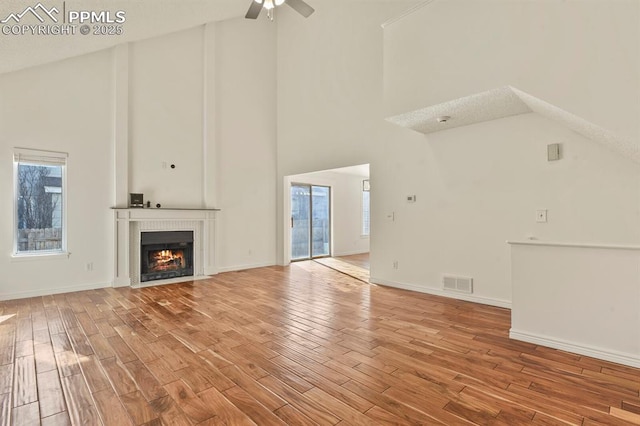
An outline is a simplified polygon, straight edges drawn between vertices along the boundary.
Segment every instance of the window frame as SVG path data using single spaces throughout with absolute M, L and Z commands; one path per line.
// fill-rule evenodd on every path
M 13 186 L 14 190 L 13 203 L 13 241 L 12 258 L 19 260 L 24 260 L 42 258 L 69 257 L 67 242 L 68 227 L 67 224 L 67 191 L 68 153 L 35 149 L 19 148 L 14 148 L 13 157 Z M 19 206 L 19 192 L 18 173 L 20 164 L 30 164 L 38 166 L 61 166 L 61 215 L 60 219 L 62 231 L 62 235 L 61 248 L 52 250 L 24 251 L 18 251 L 19 227 L 19 216 L 18 212 Z

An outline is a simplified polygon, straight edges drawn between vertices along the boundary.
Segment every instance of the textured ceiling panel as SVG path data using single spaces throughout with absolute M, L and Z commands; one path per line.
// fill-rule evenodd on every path
M 388 118 L 387 121 L 426 134 L 448 129 L 530 112 L 532 111 L 514 92 L 510 87 L 504 87 L 457 99 Z M 447 116 L 452 117 L 444 123 L 438 122 L 438 117 Z
M 611 132 L 607 130 L 551 104 L 515 88 L 512 88 L 515 94 L 533 111 L 547 118 L 561 123 L 567 127 L 585 137 L 600 143 L 626 157 L 631 158 L 635 163 L 640 163 L 640 148 L 637 143 L 617 136 Z
M 560 123 L 585 137 L 600 143 L 637 163 L 640 163 L 640 148 L 637 143 L 617 136 L 611 132 L 560 108 L 510 86 L 504 87 L 442 103 L 388 118 L 389 122 L 426 134 L 453 128 L 525 113 L 535 112 L 549 119 Z M 437 122 L 442 115 L 452 117 L 444 123 Z

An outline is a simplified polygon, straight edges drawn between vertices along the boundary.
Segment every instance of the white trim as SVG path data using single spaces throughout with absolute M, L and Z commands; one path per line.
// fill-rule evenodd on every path
M 48 165 L 61 166 L 65 165 L 69 155 L 65 152 L 52 151 L 36 149 L 15 147 L 14 150 L 14 162 L 39 165 Z
M 36 258 L 50 256 L 53 254 L 69 256 L 67 236 L 68 232 L 68 212 L 67 214 L 68 202 L 67 179 L 69 154 L 65 152 L 50 151 L 34 149 L 15 147 L 13 150 L 13 211 L 13 250 L 12 257 L 17 258 L 23 256 L 34 257 Z M 62 234 L 61 249 L 53 252 L 49 251 L 35 252 L 20 252 L 18 249 L 18 237 L 19 233 L 18 224 L 18 201 L 19 195 L 18 182 L 19 174 L 18 169 L 20 163 L 35 165 L 61 167 L 61 189 L 60 196 L 62 204 L 61 209 L 61 222 Z
M 612 362 L 637 368 L 640 368 L 640 356 L 633 354 L 623 353 L 590 346 L 586 346 L 573 342 L 555 339 L 544 336 L 526 332 L 519 331 L 512 328 L 508 336 L 513 339 L 544 346 L 574 353 Z
M 446 292 L 440 289 L 429 287 L 425 287 L 418 285 L 398 282 L 381 279 L 375 277 L 371 277 L 370 280 L 371 283 L 413 291 L 444 297 L 493 306 L 504 308 L 511 309 L 511 302 L 506 300 L 485 297 L 473 295 L 454 293 Z
M 111 284 L 99 283 L 95 283 L 93 284 L 85 284 L 81 285 L 64 287 L 35 290 L 7 294 L 7 293 L 0 294 L 0 301 L 20 299 L 26 298 L 37 297 L 81 291 L 92 290 L 111 287 Z
M 164 209 L 136 208 L 114 208 L 115 231 L 114 258 L 114 284 L 119 287 L 128 281 L 135 286 L 139 280 L 139 244 L 140 232 L 166 231 L 177 230 L 189 230 L 194 232 L 194 277 L 214 275 L 217 273 L 215 248 L 217 244 L 216 239 L 216 214 L 220 209 Z
M 558 242 L 536 240 L 518 241 L 514 241 L 508 240 L 507 243 L 511 245 L 520 245 L 539 246 L 560 247 L 579 248 L 602 249 L 634 250 L 640 250 L 640 245 L 607 244 L 589 243 L 580 243 Z
M 22 252 L 18 254 L 11 254 L 11 262 L 34 261 L 53 260 L 68 259 L 72 253 L 69 252 L 53 251 L 44 251 L 40 252 Z
M 363 251 L 364 250 L 357 250 L 353 251 L 349 251 L 337 253 L 334 253 L 332 257 L 350 256 L 353 255 L 369 253 L 371 251 L 367 250 Z
M 360 192 L 360 238 L 366 238 L 370 237 L 371 233 L 371 193 L 370 189 L 366 191 L 362 188 Z M 369 209 L 368 228 L 368 234 L 363 234 L 364 228 L 364 202 L 363 198 L 365 193 L 369 193 L 369 206 L 368 211 Z M 363 179 L 362 184 L 364 187 L 364 181 L 370 181 L 370 179 Z
M 245 270 L 265 267 L 276 266 L 276 262 L 262 262 L 262 263 L 239 265 L 224 267 L 218 267 L 218 273 L 233 272 Z
M 390 25 L 399 21 L 412 14 L 418 10 L 434 2 L 434 0 L 426 0 L 426 1 L 410 8 L 405 11 L 399 15 L 395 17 L 388 20 L 381 24 L 381 26 L 383 29 Z
M 113 199 L 116 205 L 125 206 L 129 204 L 129 175 L 128 171 L 129 163 L 129 115 L 130 92 L 129 87 L 130 61 L 130 43 L 123 43 L 114 47 L 112 51 L 112 102 L 113 146 L 112 150 L 113 160 Z
M 112 287 L 115 288 L 126 287 L 130 287 L 131 285 L 131 279 L 129 278 L 116 278 L 112 283 Z

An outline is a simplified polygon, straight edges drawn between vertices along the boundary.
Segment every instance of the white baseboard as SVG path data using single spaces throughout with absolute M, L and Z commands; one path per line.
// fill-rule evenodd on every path
M 239 271 L 258 268 L 264 267 L 275 266 L 275 262 L 262 262 L 264 263 L 251 264 L 231 266 L 225 267 L 221 267 L 217 268 L 217 273 L 232 272 Z
M 204 270 L 204 275 L 208 276 L 215 275 L 218 273 L 218 269 L 215 267 L 205 267 Z
M 0 294 L 0 301 L 20 299 L 58 294 L 68 293 L 87 290 L 90 290 L 113 287 L 111 283 L 94 283 L 92 284 L 86 284 L 75 286 L 64 287 L 43 289 L 5 294 Z
M 616 351 L 608 350 L 577 343 L 521 331 L 510 329 L 509 338 L 513 339 L 574 353 L 637 368 L 640 368 L 640 355 L 636 354 L 621 353 Z
M 497 299 L 478 296 L 471 294 L 458 293 L 450 292 L 446 292 L 440 289 L 431 287 L 425 287 L 417 285 L 392 281 L 371 277 L 369 282 L 376 284 L 424 293 L 461 300 L 487 305 L 511 309 L 511 302 L 506 300 Z
M 369 250 L 364 250 L 366 251 L 360 250 L 354 250 L 356 251 L 340 252 L 336 252 L 332 254 L 332 257 L 349 256 L 353 255 L 369 253 Z
M 112 286 L 112 287 L 117 288 L 123 287 L 127 287 L 131 286 L 131 279 L 127 277 L 128 278 L 118 278 L 113 281 Z

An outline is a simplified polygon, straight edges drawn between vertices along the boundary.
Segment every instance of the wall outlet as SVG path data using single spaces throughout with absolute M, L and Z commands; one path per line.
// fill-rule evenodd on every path
M 398 266 L 398 262 L 396 259 L 393 263 L 393 268 L 394 270 L 398 270 L 399 269 Z
M 547 210 L 545 209 L 541 209 L 536 211 L 536 222 L 541 223 L 546 223 L 547 221 Z
M 89 272 L 93 271 L 94 267 L 93 262 L 88 262 L 85 267 L 85 269 L 88 273 Z
M 390 221 L 395 221 L 395 212 L 392 212 L 387 215 L 387 219 Z
M 405 197 L 407 198 L 406 199 L 407 203 L 415 203 L 416 201 L 416 195 L 409 195 Z

